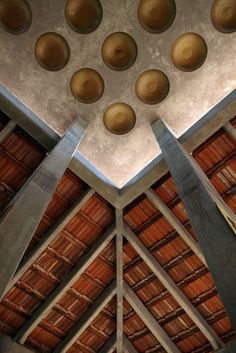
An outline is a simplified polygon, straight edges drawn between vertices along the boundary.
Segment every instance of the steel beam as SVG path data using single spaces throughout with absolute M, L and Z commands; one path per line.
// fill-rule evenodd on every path
M 10 203 L 8 207 L 3 214 L 0 220 L 0 266 L 1 270 L 0 275 L 0 297 L 1 299 L 9 282 L 13 276 L 36 229 L 41 219 L 56 188 L 80 142 L 85 131 L 85 126 L 78 121 L 76 121 L 61 139 L 55 147 L 42 162 L 38 168 L 28 180 Z
M 123 229 L 123 211 L 119 209 L 116 209 L 116 225 L 117 229 L 116 242 L 116 265 L 117 287 L 117 349 L 117 353 L 123 353 L 123 233 L 122 235 Z
M 109 243 L 115 235 L 115 225 L 112 225 L 103 235 L 98 237 L 98 238 L 87 253 L 80 259 L 75 267 L 67 274 L 59 285 L 48 297 L 44 303 L 36 309 L 32 316 L 19 331 L 15 337 L 15 340 L 20 342 L 22 344 L 24 343 L 29 335 L 33 330 L 40 322 L 40 321 L 46 317 L 51 310 L 62 297 L 73 285 L 83 273 L 87 268 L 97 257 L 102 251 Z
M 193 251 L 197 257 L 201 260 L 204 265 L 207 266 L 205 259 L 199 245 L 194 239 L 192 236 L 168 207 L 158 196 L 151 187 L 149 189 L 145 191 L 145 193 L 148 198 L 153 204 L 161 213 L 173 227 L 179 235 L 185 242 Z
M 6 125 L 0 132 L 0 144 L 2 144 L 8 137 L 13 131 L 15 129 L 16 125 L 17 124 L 13 121 L 11 119 Z
M 134 346 L 131 343 L 128 338 L 124 335 L 123 337 L 124 345 L 124 353 L 138 353 Z
M 162 121 L 158 120 L 153 126 L 153 130 L 169 168 L 180 196 L 183 201 L 192 226 L 198 239 L 219 293 L 234 327 L 236 330 L 236 303 L 235 299 L 236 285 L 236 238 L 233 229 L 236 225 L 236 216 L 232 211 L 225 203 L 196 162 L 185 150 L 164 124 Z
M 180 353 L 180 351 L 163 329 L 151 314 L 146 308 L 145 306 L 134 292 L 129 286 L 126 282 L 124 285 L 125 294 L 125 298 L 133 308 L 138 315 L 149 329 L 152 333 L 154 336 L 163 347 L 167 353 Z
M 116 281 L 114 280 L 105 290 L 95 301 L 92 305 L 73 328 L 69 332 L 67 336 L 62 340 L 56 348 L 53 353 L 66 353 L 73 344 L 89 326 L 114 296 L 116 293 Z
M 61 218 L 54 227 L 48 231 L 43 238 L 23 260 L 19 266 L 15 274 L 11 280 L 8 284 L 6 288 L 5 293 L 12 288 L 12 287 L 22 276 L 25 272 L 39 257 L 46 248 L 53 242 L 56 237 L 63 229 L 69 222 L 79 211 L 87 202 L 92 196 L 95 190 L 89 189 L 84 192 L 76 202 Z
M 144 261 L 157 277 L 160 281 L 185 311 L 209 341 L 215 350 L 223 346 L 223 343 L 211 327 L 191 303 L 189 300 L 179 288 L 168 274 L 146 248 L 143 244 L 127 225 L 124 224 L 124 235 L 140 256 L 142 257 Z
M 99 353 L 113 353 L 116 349 L 116 334 L 114 333 L 111 337 L 105 344 L 98 352 Z

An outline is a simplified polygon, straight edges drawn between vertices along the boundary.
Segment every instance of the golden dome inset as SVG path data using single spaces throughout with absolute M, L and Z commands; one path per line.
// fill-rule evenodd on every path
M 150 32 L 155 33 L 160 33 L 168 29 L 172 24 L 175 18 L 176 14 L 176 5 L 174 0 L 140 0 L 138 11 L 138 18 L 140 23 L 144 29 Z
M 221 32 L 227 33 L 234 32 L 236 29 L 236 1 L 234 0 L 214 0 L 213 6 L 212 7 L 211 16 L 212 22 L 215 28 Z
M 168 78 L 162 71 L 155 69 L 151 69 L 142 73 L 139 77 L 136 82 L 135 91 L 136 89 L 136 94 L 141 101 L 147 104 L 157 104 L 163 101 L 167 97 L 169 90 L 170 86 Z
M 123 32 L 117 32 L 109 35 L 105 40 L 102 47 L 102 56 L 104 61 L 107 66 L 114 70 L 122 71 L 127 69 L 132 66 L 136 59 L 137 55 L 137 47 L 136 43 L 132 37 L 128 34 Z
M 106 110 L 104 114 L 103 120 L 105 126 L 111 133 L 119 135 L 125 134 L 131 131 L 135 125 L 136 121 L 136 115 L 134 111 L 128 104 L 118 102 L 120 103 L 115 103 L 110 105 Z
M 70 83 L 71 91 L 75 98 L 80 101 L 84 103 L 92 103 L 96 101 L 102 96 L 104 89 L 104 83 L 103 79 L 100 74 L 96 71 L 90 68 L 84 68 L 79 70 L 73 75 Z
M 30 26 L 32 18 L 31 10 L 27 1 L 25 0 L 1 0 L 0 3 L 0 23 L 2 28 L 7 31 L 13 34 L 20 34 L 26 31 Z
M 86 34 L 95 31 L 101 22 L 103 13 L 101 4 L 99 0 L 67 0 L 65 7 L 65 15 L 67 22 L 72 29 L 82 34 Z
M 173 64 L 179 69 L 183 71 L 194 71 L 202 66 L 207 56 L 207 46 L 205 41 L 199 34 L 190 32 L 181 35 L 177 38 L 172 46 L 171 53 Z
M 35 56 L 39 64 L 45 69 L 51 71 L 56 71 L 60 70 L 65 67 L 69 59 L 70 55 L 70 49 L 66 40 L 60 35 L 56 33 L 52 32 L 48 32 L 43 34 L 37 39 L 34 50 L 35 52 Z

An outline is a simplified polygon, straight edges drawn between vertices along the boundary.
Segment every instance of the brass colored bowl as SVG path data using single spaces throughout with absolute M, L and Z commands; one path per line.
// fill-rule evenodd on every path
M 111 133 L 119 135 L 125 134 L 131 131 L 135 125 L 136 121 L 136 115 L 134 111 L 128 104 L 118 102 L 120 103 L 115 103 L 110 105 L 106 110 L 104 114 L 103 120 L 105 126 Z
M 123 32 L 117 32 L 109 35 L 105 40 L 102 47 L 102 56 L 104 61 L 107 66 L 114 70 L 122 71 L 127 69 L 132 66 L 136 59 L 137 55 L 137 47 L 136 43 L 132 37 L 128 34 Z
M 26 31 L 30 26 L 32 18 L 32 15 L 31 10 L 26 0 L 1 0 L 0 3 L 0 23 L 2 28 L 7 31 L 13 34 L 20 34 Z
M 144 29 L 150 32 L 155 33 L 160 33 L 168 29 L 172 24 L 175 18 L 176 14 L 176 5 L 174 0 L 140 0 L 138 11 L 138 18 L 140 23 Z
M 172 46 L 171 53 L 172 60 L 174 65 L 179 69 L 183 71 L 192 71 L 196 70 L 202 66 L 207 56 L 207 46 L 205 41 L 199 34 L 190 32 L 181 35 L 177 38 Z
M 96 30 L 100 23 L 101 22 L 103 13 L 101 4 L 99 0 L 67 0 L 65 7 L 65 15 L 67 22 L 72 29 L 80 33 L 85 34 L 90 33 Z
M 70 83 L 71 91 L 75 98 L 80 101 L 84 103 L 92 103 L 98 100 L 102 95 L 104 91 L 104 83 L 103 79 L 100 74 L 96 71 L 90 68 L 86 68 L 78 70 L 74 75 L 73 75 Z
M 39 64 L 45 69 L 51 71 L 56 71 L 60 70 L 65 67 L 69 59 L 70 55 L 70 49 L 68 44 L 66 40 L 60 35 L 56 33 L 52 32 L 48 32 L 43 34 L 37 39 L 34 50 L 35 52 L 35 56 Z
M 214 0 L 213 6 L 212 7 L 211 16 L 212 22 L 215 28 L 221 32 L 227 33 L 234 32 L 236 29 L 236 1 L 234 0 Z
M 167 97 L 169 90 L 170 86 L 168 78 L 162 71 L 154 69 L 150 69 L 142 73 L 139 77 L 136 82 L 135 91 L 136 89 L 136 94 L 141 101 L 147 104 L 157 104 L 163 101 Z

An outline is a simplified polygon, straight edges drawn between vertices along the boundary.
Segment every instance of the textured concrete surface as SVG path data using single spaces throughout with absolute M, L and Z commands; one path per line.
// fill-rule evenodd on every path
M 179 137 L 236 87 L 236 61 L 233 53 L 236 48 L 236 34 L 223 34 L 215 30 L 211 23 L 210 12 L 212 1 L 198 0 L 176 0 L 177 8 L 177 15 L 172 28 L 161 34 L 150 34 L 141 27 L 137 18 L 138 0 L 101 0 L 104 14 L 102 22 L 96 31 L 88 35 L 82 35 L 71 31 L 64 18 L 64 0 L 51 0 L 49 5 L 48 0 L 29 0 L 33 14 L 33 22 L 29 31 L 21 35 L 15 36 L 0 30 L 0 44 L 1 48 L 0 65 L 0 82 L 25 104 L 30 107 L 39 118 L 43 120 L 58 133 L 62 134 L 73 120 L 80 114 L 91 123 L 79 148 L 81 154 L 117 186 L 122 187 L 156 157 L 160 152 L 151 129 L 150 123 L 155 116 L 160 116 Z M 208 56 L 204 65 L 197 72 L 185 73 L 176 69 L 171 62 L 170 55 L 171 45 L 178 36 L 187 31 L 197 32 L 204 37 L 208 45 Z M 125 31 L 131 34 L 137 42 L 139 52 L 136 63 L 128 70 L 123 72 L 115 72 L 106 67 L 102 60 L 100 52 L 102 43 L 106 35 L 116 31 Z M 49 72 L 42 69 L 36 62 L 33 52 L 34 44 L 39 35 L 47 31 L 54 31 L 63 35 L 70 45 L 71 57 L 67 66 L 59 72 Z M 169 76 L 171 87 L 169 95 L 162 104 L 154 106 L 145 105 L 136 98 L 133 85 L 140 73 L 149 68 L 157 68 L 164 71 Z M 97 102 L 90 105 L 83 104 L 75 100 L 70 91 L 69 85 L 72 74 L 81 67 L 92 67 L 101 73 L 105 81 L 105 91 L 103 97 Z M 102 118 L 106 106 L 117 101 L 127 102 L 136 110 L 137 122 L 133 131 L 123 136 L 112 135 L 104 128 Z

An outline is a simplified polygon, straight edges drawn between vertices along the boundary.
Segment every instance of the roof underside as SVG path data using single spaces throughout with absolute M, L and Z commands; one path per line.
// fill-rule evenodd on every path
M 40 307 L 73 270 L 80 260 L 115 221 L 115 209 L 97 194 L 93 193 L 78 212 L 55 237 L 51 243 L 43 250 L 37 260 L 32 263 L 6 294 L 0 305 L 0 330 L 14 337 L 34 315 L 36 309 Z M 180 237 L 170 224 L 145 196 L 142 195 L 124 209 L 124 220 L 205 319 L 221 339 L 226 342 L 234 337 L 233 329 L 220 299 L 209 271 Z M 62 295 L 46 316 L 27 335 L 25 345 L 31 349 L 44 353 L 52 352 L 58 345 L 85 316 L 89 309 L 111 284 L 116 275 L 116 240 L 111 240 L 96 258 Z M 149 268 L 130 244 L 126 241 L 123 246 L 124 278 L 145 306 L 180 350 L 185 353 L 204 353 L 213 351 L 212 347 L 203 334 Z M 46 151 L 18 127 L 17 127 L 0 147 L 0 206 L 2 210 L 19 190 L 46 155 Z M 236 213 L 236 143 L 221 129 L 194 152 L 193 156 L 231 209 Z M 46 235 L 72 207 L 88 189 L 88 185 L 67 169 L 43 217 L 25 254 L 26 259 L 44 239 Z M 113 297 L 72 345 L 68 353 L 91 353 L 98 352 L 116 331 L 116 297 Z M 163 348 L 125 299 L 124 301 L 124 332 L 138 352 L 164 352 Z M 189 232 L 194 236 L 190 223 L 171 176 L 167 174 L 151 187 Z M 0 118 L 0 130 L 6 125 L 8 118 L 2 114 Z M 236 118 L 232 122 L 236 128 Z

